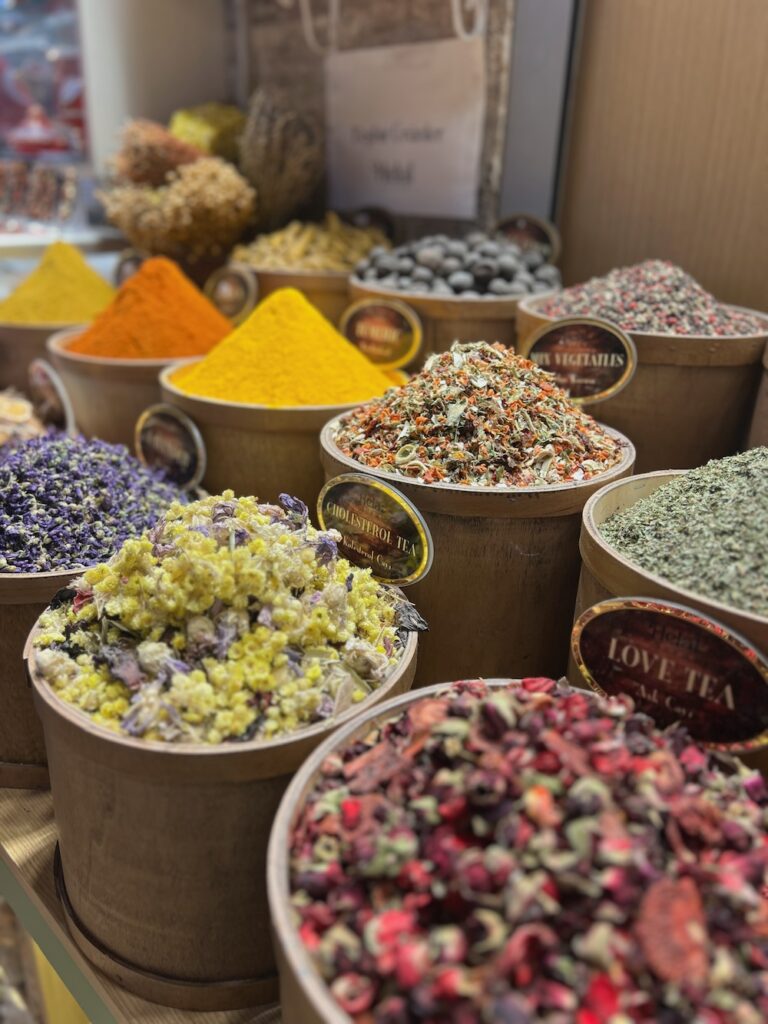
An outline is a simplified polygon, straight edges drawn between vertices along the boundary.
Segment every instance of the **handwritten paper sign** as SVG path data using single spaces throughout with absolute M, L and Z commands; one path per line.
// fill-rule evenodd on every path
M 330 208 L 378 206 L 399 214 L 473 218 L 477 211 L 485 106 L 485 56 L 483 39 L 453 40 L 333 53 L 325 59 L 327 148 Z

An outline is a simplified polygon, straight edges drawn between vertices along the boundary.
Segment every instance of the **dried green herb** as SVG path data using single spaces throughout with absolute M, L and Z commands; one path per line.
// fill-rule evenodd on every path
M 601 527 L 602 536 L 624 556 L 640 567 L 663 577 L 676 585 L 735 608 L 764 616 L 768 615 L 768 448 L 762 447 L 731 457 L 713 461 L 672 480 L 625 510 L 615 513 Z

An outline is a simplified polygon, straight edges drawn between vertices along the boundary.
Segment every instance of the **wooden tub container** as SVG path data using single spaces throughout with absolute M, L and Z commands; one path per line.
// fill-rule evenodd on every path
M 84 570 L 60 570 L 46 573 L 0 573 L 0 787 L 27 788 L 44 788 L 48 786 L 48 773 L 43 730 L 35 712 L 32 691 L 26 674 L 23 656 L 25 643 L 31 628 L 58 591 Z
M 46 344 L 51 335 L 64 330 L 71 330 L 71 325 L 52 324 L 28 325 L 22 324 L 0 323 L 0 391 L 11 386 L 25 393 L 29 390 L 28 367 L 33 360 L 46 357 Z
M 651 494 L 664 484 L 680 475 L 679 471 L 647 473 L 609 484 L 595 493 L 584 507 L 579 545 L 582 563 L 575 608 L 574 621 L 587 609 L 598 602 L 612 597 L 645 597 L 662 599 L 698 610 L 732 628 L 754 644 L 758 650 L 768 655 L 768 617 L 742 611 L 678 586 L 634 564 L 606 543 L 600 532 L 600 527 L 609 516 L 630 506 Z M 742 756 L 747 764 L 760 770 L 768 777 L 768 750 L 759 750 Z M 567 676 L 572 685 L 583 687 L 587 685 L 570 654 Z
M 322 765 L 328 756 L 365 736 L 370 730 L 391 720 L 418 700 L 437 695 L 451 685 L 443 683 L 388 701 L 341 729 L 315 750 L 294 777 L 284 796 L 274 822 L 269 843 L 267 866 L 267 883 L 275 950 L 280 978 L 281 1024 L 350 1024 L 350 1018 L 334 1000 L 299 936 L 291 914 L 289 853 L 293 826 L 298 812 L 316 783 Z M 514 685 L 515 680 L 489 679 L 488 683 L 495 687 Z
M 637 448 L 637 468 L 640 473 L 668 469 L 689 469 L 736 452 L 745 440 L 754 399 L 760 376 L 760 364 L 768 337 L 768 317 L 750 310 L 741 310 L 763 318 L 765 326 L 758 335 L 728 338 L 631 333 L 637 349 L 638 363 L 634 379 L 620 393 L 596 406 L 601 420 L 631 437 Z M 556 321 L 536 309 L 546 295 L 522 300 L 518 309 L 518 352 L 527 356 L 532 334 L 542 326 Z
M 434 541 L 434 562 L 428 575 L 408 589 L 408 594 L 427 621 L 430 629 L 421 638 L 417 685 L 425 686 L 447 678 L 541 675 L 562 676 L 567 664 L 572 612 L 579 574 L 578 540 L 582 510 L 588 498 L 606 483 L 632 474 L 635 456 L 633 443 L 614 431 L 625 446 L 620 463 L 597 478 L 583 482 L 536 488 L 487 488 L 422 483 L 371 469 L 342 454 L 334 440 L 337 424 L 335 419 L 321 433 L 321 455 L 327 479 L 354 470 L 396 486 L 422 513 Z
M 287 269 L 283 270 L 252 268 L 257 278 L 259 301 L 278 289 L 285 288 L 294 288 L 301 292 L 334 326 L 338 326 L 342 314 L 349 304 L 349 274 L 342 272 L 324 272 L 295 270 Z
M 656 491 L 659 487 L 680 475 L 679 471 L 647 473 L 609 484 L 596 492 L 584 507 L 579 545 L 582 564 L 576 603 L 575 618 L 594 604 L 609 597 L 634 596 L 664 599 L 696 609 L 730 626 L 768 655 L 768 617 L 741 611 L 683 588 L 637 566 L 609 545 L 600 532 L 600 528 L 609 516 L 627 508 Z M 568 676 L 574 684 L 581 681 L 581 677 L 572 661 Z
M 350 281 L 350 300 L 383 298 L 405 302 L 418 313 L 423 325 L 424 341 L 421 354 L 422 362 L 431 354 L 448 350 L 455 341 L 467 342 L 486 341 L 490 343 L 499 342 L 509 347 L 516 344 L 516 314 L 518 298 L 480 299 L 463 299 L 459 296 L 436 297 L 428 294 L 408 293 L 386 288 L 378 288 L 353 277 Z
M 749 448 L 768 446 L 768 343 L 763 354 L 763 371 L 751 423 L 747 446 Z
M 35 669 L 35 649 L 28 645 L 29 671 L 48 749 L 53 800 L 59 836 L 60 866 L 58 885 L 72 937 L 84 955 L 110 978 L 144 998 L 184 1010 L 224 1010 L 273 1002 L 277 989 L 266 896 L 266 854 L 270 825 L 289 780 L 312 750 L 338 728 L 354 720 L 372 704 L 409 690 L 414 677 L 417 637 L 411 633 L 401 661 L 378 691 L 331 722 L 318 723 L 281 740 L 210 745 L 151 742 L 109 732 L 57 697 Z
M 123 359 L 89 356 L 69 351 L 68 346 L 83 329 L 76 327 L 50 336 L 47 346 L 51 360 L 60 377 L 70 399 L 78 429 L 87 437 L 96 437 L 111 443 L 121 443 L 132 449 L 136 423 L 141 413 L 149 406 L 158 403 L 161 398 L 158 376 L 161 370 L 175 362 L 168 359 Z
M 275 408 L 251 404 L 229 402 L 186 394 L 174 385 L 172 379 L 175 366 L 161 372 L 160 379 L 163 400 L 180 409 L 191 417 L 201 432 L 206 448 L 206 470 L 202 485 L 209 493 L 220 493 L 229 487 L 240 495 L 254 495 L 265 501 L 276 501 L 281 491 L 297 497 L 313 508 L 324 480 L 319 455 L 319 434 L 328 420 L 354 406 L 314 406 Z

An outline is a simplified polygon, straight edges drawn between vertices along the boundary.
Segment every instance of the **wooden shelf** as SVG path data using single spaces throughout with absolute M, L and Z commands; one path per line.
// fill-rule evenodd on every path
M 53 862 L 57 836 L 50 793 L 46 791 L 0 789 L 0 892 L 8 901 L 22 925 L 36 942 L 93 1024 L 179 1024 L 192 1021 L 196 1024 L 272 1024 L 277 1015 L 265 1007 L 237 1011 L 189 1013 L 160 1006 L 131 995 L 101 974 L 82 957 L 68 934 L 63 913 L 54 889 Z

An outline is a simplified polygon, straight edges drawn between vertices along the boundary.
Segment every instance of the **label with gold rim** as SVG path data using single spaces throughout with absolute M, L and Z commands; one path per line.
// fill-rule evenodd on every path
M 423 339 L 423 330 L 421 320 L 417 312 L 405 303 L 398 300 L 376 299 L 362 299 L 355 302 L 346 309 L 341 318 L 340 330 L 366 357 L 385 371 L 398 369 L 411 363 L 420 352 Z
M 136 273 L 146 258 L 146 254 L 136 249 L 129 248 L 121 252 L 116 265 L 113 276 L 114 284 L 119 287 L 132 276 Z
M 343 538 L 339 544 L 339 553 L 359 567 L 371 569 L 372 576 L 380 582 L 400 586 L 415 583 L 429 572 L 433 558 L 433 540 L 424 519 L 412 503 L 397 488 L 362 474 L 351 473 L 337 476 L 325 484 L 318 498 L 317 510 L 318 520 L 323 530 L 337 529 Z
M 558 385 L 564 389 L 575 403 L 584 405 L 597 403 L 615 396 L 631 382 L 637 367 L 637 352 L 633 341 L 624 331 L 609 322 L 590 317 L 569 317 L 541 326 L 521 347 L 522 354 L 555 376 Z
M 161 472 L 172 482 L 183 488 L 190 489 L 196 488 L 204 476 L 206 465 L 206 451 L 204 441 L 196 424 L 186 413 L 170 405 L 161 403 L 147 408 L 141 415 L 135 427 L 135 447 L 137 456 L 144 465 Z
M 29 396 L 36 415 L 43 424 L 55 427 L 71 436 L 76 435 L 77 431 L 74 411 L 68 394 L 61 378 L 52 365 L 44 359 L 34 359 L 28 367 L 28 382 Z
M 696 611 L 674 603 L 642 598 L 628 597 L 602 601 L 585 611 L 575 623 L 571 642 L 573 657 L 590 688 L 603 695 L 629 694 L 639 710 L 653 717 L 661 728 L 678 722 L 686 726 L 693 737 L 711 748 L 743 753 L 768 745 L 768 661 L 748 640 L 724 625 Z
M 518 244 L 522 250 L 537 247 L 547 249 L 547 262 L 556 263 L 561 253 L 561 239 L 557 228 L 553 223 L 545 219 L 529 214 L 515 214 L 503 219 L 497 226 L 497 232 L 505 236 L 509 241 Z
M 236 324 L 241 323 L 254 308 L 258 300 L 258 287 L 256 275 L 252 269 L 244 264 L 231 263 L 211 273 L 206 282 L 204 289 L 205 294 L 221 313 Z

